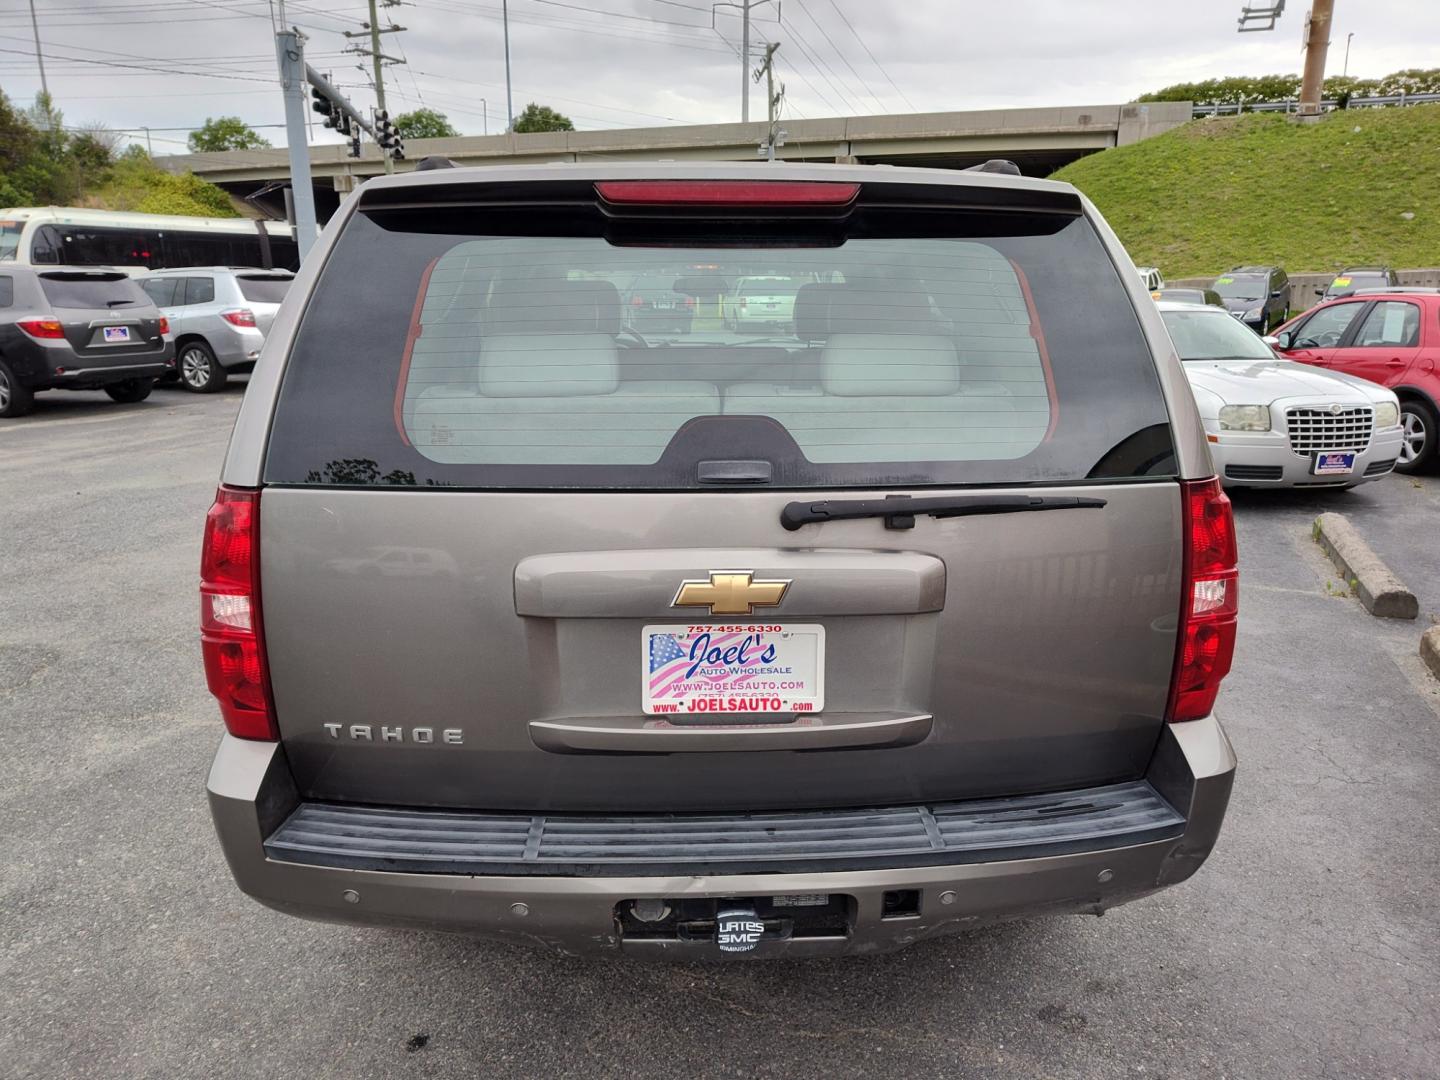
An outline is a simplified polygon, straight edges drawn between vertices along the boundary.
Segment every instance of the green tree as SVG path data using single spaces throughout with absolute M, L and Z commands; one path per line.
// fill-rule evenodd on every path
M 422 108 L 396 116 L 394 122 L 401 137 L 407 140 L 412 139 L 458 137 L 461 133 L 448 120 L 445 114 L 432 109 Z
M 114 164 L 106 181 L 90 189 L 87 197 L 91 203 L 111 210 L 130 210 L 139 212 L 214 217 L 238 217 L 230 197 L 224 190 L 190 173 L 174 174 L 159 168 L 141 149 L 139 154 L 124 153 Z
M 1300 76 L 1293 74 L 1251 77 L 1229 77 L 1173 85 L 1139 97 L 1138 101 L 1191 101 L 1198 105 L 1232 104 L 1239 100 L 1246 104 L 1279 102 L 1299 99 L 1301 81 Z M 1352 97 L 1440 92 L 1440 68 L 1430 69 L 1409 69 L 1393 73 L 1381 79 L 1363 79 L 1355 77 L 1331 76 L 1324 81 L 1322 93 L 1326 99 L 1337 99 L 1343 105 Z
M 104 180 L 113 162 L 114 135 L 101 125 L 90 125 L 73 132 L 67 130 L 64 117 L 46 94 L 40 93 L 31 108 L 20 113 L 6 101 L 0 112 L 0 188 L 6 195 L 0 202 L 7 205 L 68 204 L 80 201 L 86 185 Z
M 1198 105 L 1230 104 L 1242 99 L 1245 103 L 1283 101 L 1289 98 L 1298 98 L 1301 82 L 1300 76 L 1295 74 L 1252 77 L 1228 77 L 1173 85 L 1140 97 L 1139 101 L 1190 101 Z
M 1390 74 L 1378 81 L 1378 93 L 1389 95 L 1403 92 L 1407 94 L 1440 92 L 1440 67 L 1430 69 L 1407 69 Z
M 23 111 L 16 109 L 4 94 L 0 91 L 0 206 L 30 205 L 37 201 L 20 174 L 29 164 L 35 153 L 38 140 L 36 131 Z
M 0 92 L 0 206 L 75 204 L 109 209 L 219 217 L 238 217 L 229 196 L 221 189 L 189 173 L 175 175 L 157 167 L 142 146 L 133 144 L 117 155 L 118 137 L 100 124 L 83 125 L 77 130 L 67 131 L 63 115 L 41 94 L 32 109 L 19 110 Z
M 208 118 L 203 126 L 190 134 L 188 138 L 189 149 L 193 152 L 211 152 L 268 148 L 271 144 L 242 121 L 239 117 L 223 116 L 216 118 Z
M 514 120 L 513 130 L 518 133 L 525 133 L 559 131 L 575 131 L 574 124 L 569 118 L 548 107 L 531 102 L 525 108 Z

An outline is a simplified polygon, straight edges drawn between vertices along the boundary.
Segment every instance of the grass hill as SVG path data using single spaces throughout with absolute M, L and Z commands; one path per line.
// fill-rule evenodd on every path
M 1073 183 L 1093 200 L 1117 232 L 1137 264 L 1159 266 L 1169 278 L 1215 273 L 1240 263 L 1280 264 L 1292 272 L 1328 272 L 1344 264 L 1384 263 L 1400 269 L 1440 265 L 1440 104 L 1334 112 L 1313 124 L 1301 125 L 1274 113 L 1195 121 L 1151 139 L 1085 157 L 1056 172 L 1052 178 Z
M 86 191 L 80 204 L 102 209 L 134 211 L 148 213 L 214 217 L 239 217 L 228 194 L 222 189 L 190 173 L 175 175 L 159 169 L 147 158 L 134 157 L 121 159 L 103 173 L 100 182 Z

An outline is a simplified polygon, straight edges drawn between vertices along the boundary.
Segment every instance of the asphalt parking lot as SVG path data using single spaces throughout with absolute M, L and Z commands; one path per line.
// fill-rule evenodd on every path
M 1440 619 L 1440 480 L 1392 477 L 1350 493 L 1237 497 L 1243 573 L 1240 647 L 1218 709 L 1242 759 L 1231 809 L 1216 854 L 1191 882 L 1099 918 L 1060 917 L 1000 926 L 877 959 L 671 967 L 559 957 L 452 937 L 334 927 L 291 920 L 260 907 L 234 889 L 212 835 L 202 784 L 221 728 L 199 666 L 195 585 L 200 533 L 243 384 L 210 398 L 160 390 L 142 405 L 115 406 L 100 394 L 43 395 L 32 417 L 0 426 L 0 980 L 0 1075 L 32 1077 L 609 1077 L 654 1076 L 1419 1077 L 1440 1075 L 1440 689 L 1415 655 L 1421 628 Z M 1310 540 L 1310 522 L 1323 509 L 1345 510 L 1421 598 L 1420 624 L 1374 620 L 1351 597 Z

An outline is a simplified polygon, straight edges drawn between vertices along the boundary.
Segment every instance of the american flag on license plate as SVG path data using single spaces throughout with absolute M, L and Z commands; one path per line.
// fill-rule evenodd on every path
M 683 681 L 682 677 L 692 662 L 690 658 L 691 634 L 652 634 L 649 639 L 649 682 L 652 699 L 681 693 L 678 688 Z M 744 662 L 731 666 L 722 674 L 698 676 L 700 680 L 707 682 L 732 681 L 743 682 L 745 677 L 743 669 L 757 666 L 761 651 L 755 650 Z M 715 635 L 708 644 L 710 648 L 722 648 L 734 644 L 745 635 L 739 631 Z
M 687 657 L 688 653 L 677 643 L 675 634 L 656 634 L 651 636 L 649 646 L 649 670 L 652 674 L 666 667 L 673 661 Z

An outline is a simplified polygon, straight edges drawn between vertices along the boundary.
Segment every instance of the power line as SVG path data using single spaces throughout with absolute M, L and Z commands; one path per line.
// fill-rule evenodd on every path
M 610 27 L 603 29 L 594 22 L 582 21 L 574 16 L 553 15 L 523 11 L 510 13 L 509 18 L 512 23 L 528 24 L 623 40 L 635 40 L 700 51 L 716 53 L 723 51 L 696 38 L 678 38 L 657 23 L 656 32 L 665 36 L 653 36 L 643 33 L 639 27 Z M 434 10 L 448 11 L 499 21 L 502 14 L 498 7 L 487 8 L 473 3 L 462 3 L 457 0 L 449 3 L 430 1 L 425 7 Z M 685 24 L 690 29 L 709 31 L 709 26 L 703 28 Z
M 780 22 L 783 29 L 789 32 L 791 39 L 804 58 L 809 62 L 816 72 L 841 102 L 844 109 L 854 113 L 863 111 L 857 106 L 831 76 L 832 72 L 828 74 L 829 66 L 823 62 L 823 58 L 818 59 L 808 42 L 792 24 L 782 16 Z
M 593 8 L 586 6 L 563 2 L 563 0 L 531 0 L 531 2 L 548 6 L 570 9 L 603 16 L 607 18 L 621 18 L 629 20 L 646 22 L 662 25 L 704 30 L 709 28 L 708 25 L 675 22 L 670 20 L 659 19 L 649 16 L 633 15 Z
M 617 107 L 607 106 L 592 100 L 588 101 L 548 92 L 542 93 L 532 88 L 527 90 L 522 87 L 516 87 L 522 94 L 541 96 L 551 100 L 563 102 L 574 102 L 596 108 L 652 119 L 664 120 L 679 123 L 685 122 L 678 118 Z M 487 88 L 498 88 L 501 84 L 465 79 L 416 69 L 413 73 L 423 78 Z M 577 113 L 573 115 L 588 119 L 594 119 Z M 614 121 L 601 120 L 602 123 L 614 123 Z M 435 96 L 433 89 L 430 93 Z
M 819 21 L 805 5 L 802 0 L 794 0 L 797 4 L 819 31 L 831 48 L 875 103 L 877 108 L 880 112 L 884 112 L 884 106 L 878 97 L 858 73 L 845 55 L 839 48 Z
M 51 52 L 52 57 L 62 60 L 70 60 L 112 67 L 157 72 L 164 74 L 181 74 L 190 76 L 256 82 L 268 82 L 269 80 L 256 77 L 216 72 L 181 71 L 173 67 L 165 68 L 154 67 L 133 63 L 125 63 L 94 58 L 66 56 L 57 56 Z M 4 48 L 0 48 L 0 53 L 4 53 L 30 56 L 29 51 Z
M 905 103 L 912 112 L 917 111 L 915 107 L 874 55 L 864 40 L 838 5 L 837 0 L 828 0 L 831 5 L 864 50 L 871 61 Z

